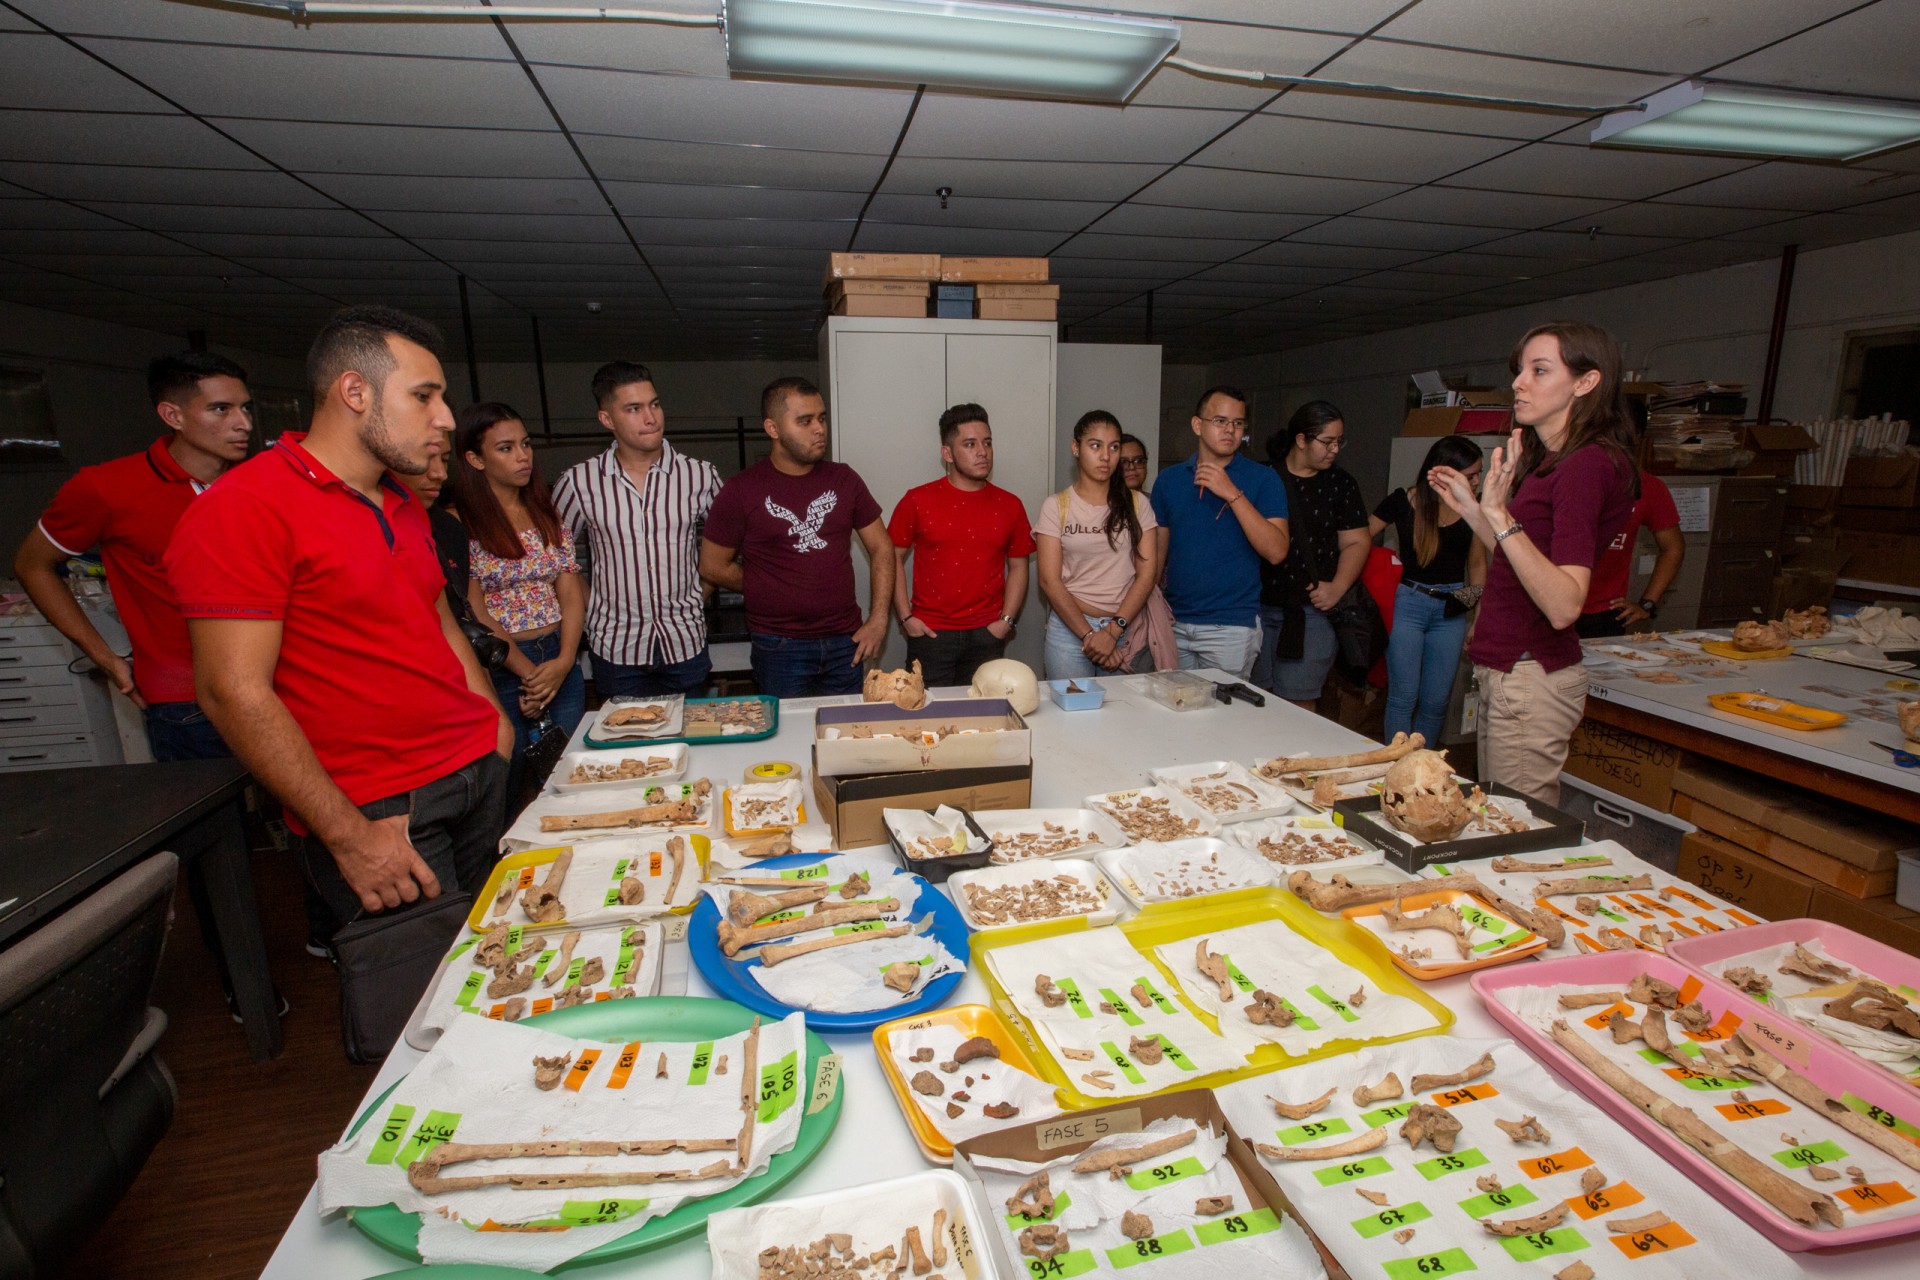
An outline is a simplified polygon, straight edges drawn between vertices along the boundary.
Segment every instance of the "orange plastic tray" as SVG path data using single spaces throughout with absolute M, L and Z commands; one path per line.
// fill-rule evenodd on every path
M 1364 918 L 1382 915 L 1387 903 L 1364 904 L 1345 909 L 1341 914 L 1366 933 L 1371 941 L 1382 949 L 1396 966 L 1417 980 L 1430 981 L 1493 967 L 1535 954 L 1545 948 L 1546 940 L 1462 890 L 1447 889 L 1405 896 L 1399 905 L 1407 911 L 1423 911 L 1442 904 L 1466 904 L 1490 919 L 1502 922 L 1524 939 L 1510 946 L 1487 950 L 1487 954 L 1471 960 L 1440 960 L 1424 963 L 1407 959 L 1360 921 Z
M 1808 731 L 1833 728 L 1845 723 L 1848 717 L 1842 713 L 1796 703 L 1759 692 L 1712 693 L 1708 700 L 1716 710 L 1755 719 L 1789 729 Z
M 1791 646 L 1762 650 L 1747 650 L 1739 648 L 1728 641 L 1712 640 L 1703 640 L 1700 645 L 1703 651 L 1718 657 L 1742 661 L 1774 660 L 1791 656 L 1795 652 Z
M 892 1037 L 899 1032 L 944 1025 L 953 1027 L 965 1037 L 984 1036 L 1000 1048 L 1000 1062 L 1042 1079 L 1042 1073 L 1027 1053 L 1023 1039 L 1012 1031 L 993 1008 L 981 1005 L 959 1005 L 885 1023 L 873 1029 L 872 1038 L 880 1064 L 916 1140 L 929 1162 L 951 1164 L 954 1147 L 913 1100 L 910 1085 L 891 1046 Z

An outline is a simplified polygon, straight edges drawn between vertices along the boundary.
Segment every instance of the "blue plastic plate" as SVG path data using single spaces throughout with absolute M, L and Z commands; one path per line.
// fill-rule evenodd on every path
M 883 1023 L 940 1006 L 951 996 L 965 975 L 961 970 L 936 978 L 890 1005 L 862 1013 L 836 1014 L 794 1009 L 777 1001 L 747 972 L 758 960 L 742 962 L 725 957 L 718 943 L 719 911 L 712 897 L 704 894 L 689 921 L 688 942 L 693 961 L 717 995 L 774 1018 L 801 1011 L 809 1028 L 823 1032 L 866 1032 Z M 969 951 L 969 930 L 958 908 L 943 894 L 917 875 L 923 886 L 910 915 L 913 920 L 931 912 L 933 920 L 926 936 L 938 940 L 964 967 Z M 755 861 L 752 869 L 783 869 L 814 865 L 833 855 L 797 854 Z

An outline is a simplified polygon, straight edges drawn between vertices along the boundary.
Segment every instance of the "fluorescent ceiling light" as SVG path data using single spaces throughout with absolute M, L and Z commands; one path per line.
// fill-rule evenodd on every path
M 1624 110 L 1604 117 L 1591 134 L 1592 144 L 1828 161 L 1852 161 L 1920 141 L 1920 105 L 1854 99 L 1690 81 L 1644 99 L 1643 110 Z
M 728 62 L 735 72 L 757 75 L 992 90 L 1122 103 L 1177 45 L 1180 28 L 1169 22 L 962 0 L 724 0 L 723 13 Z

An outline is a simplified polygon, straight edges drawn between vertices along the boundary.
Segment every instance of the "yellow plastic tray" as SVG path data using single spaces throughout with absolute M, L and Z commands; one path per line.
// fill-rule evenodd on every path
M 1148 906 L 1115 927 L 1171 984 L 1169 988 L 1189 1011 L 1217 1032 L 1217 1018 L 1194 1003 L 1179 980 L 1151 954 L 1153 948 L 1241 925 L 1276 920 L 1315 943 L 1371 980 L 1377 990 L 1410 999 L 1436 1018 L 1435 1026 L 1393 1037 L 1337 1039 L 1303 1054 L 1290 1054 L 1275 1043 L 1262 1044 L 1242 1067 L 1185 1080 L 1159 1093 L 1185 1089 L 1208 1089 L 1284 1067 L 1335 1056 L 1370 1044 L 1387 1043 L 1443 1032 L 1455 1022 L 1454 1014 L 1404 976 L 1372 946 L 1364 929 L 1344 919 L 1322 917 L 1284 888 L 1255 888 Z M 1017 1009 L 990 966 L 981 962 L 985 951 L 1088 928 L 1084 917 L 974 934 L 970 940 L 975 967 L 985 981 L 994 1009 L 1023 1040 L 1040 1069 L 1035 1073 L 1056 1086 L 1058 1099 L 1071 1111 L 1112 1105 L 1113 1097 L 1092 1097 L 1076 1089 L 1066 1068 L 1051 1056 L 1037 1033 Z
M 952 1027 L 966 1037 L 984 1036 L 1000 1048 L 1000 1062 L 1038 1077 L 1045 1077 L 1042 1069 L 1036 1066 L 1022 1037 L 1015 1034 L 995 1010 L 983 1005 L 960 1005 L 896 1020 L 876 1026 L 871 1038 L 884 1073 L 917 1143 L 929 1161 L 944 1164 L 951 1163 L 954 1147 L 913 1100 L 910 1085 L 891 1046 L 893 1036 L 905 1031 L 943 1025 Z
M 571 846 L 557 846 L 524 850 L 501 858 L 495 865 L 480 893 L 476 895 L 474 906 L 468 918 L 468 928 L 477 933 L 484 933 L 487 928 L 485 921 L 504 879 L 509 875 L 518 876 L 523 869 L 546 866 L 554 861 L 561 849 Z M 681 832 L 637 833 L 638 834 L 682 835 L 689 839 L 700 871 L 700 878 L 705 880 L 709 864 L 710 838 L 705 835 Z M 694 901 L 661 914 L 689 914 L 698 903 L 697 895 Z M 566 926 L 566 921 L 556 921 L 543 928 Z
M 1808 731 L 1833 728 L 1845 723 L 1848 717 L 1842 713 L 1797 703 L 1762 693 L 1749 691 L 1710 694 L 1708 701 L 1716 710 L 1755 719 L 1789 729 Z M 1774 705 L 1770 707 L 1752 705 L 1754 700 Z
M 723 825 L 727 835 L 736 838 L 748 838 L 774 834 L 791 830 L 791 826 L 781 825 L 753 828 L 735 828 L 732 805 L 733 789 L 729 787 L 723 790 L 722 803 Z M 797 821 L 794 825 L 805 824 L 808 820 L 804 800 L 797 805 Z
M 1411 911 L 1423 911 L 1438 905 L 1465 902 L 1489 915 L 1504 920 L 1525 939 L 1512 946 L 1469 960 L 1448 959 L 1427 963 L 1406 959 L 1370 930 L 1356 924 L 1365 933 L 1367 944 L 1375 948 L 1398 968 L 1417 980 L 1430 981 L 1492 967 L 1535 954 L 1545 948 L 1546 940 L 1464 890 L 1445 889 L 1409 895 L 1399 901 L 1402 908 Z M 1347 908 L 1340 914 L 1349 921 L 1382 914 L 1388 903 L 1370 903 Z
M 1779 659 L 1791 656 L 1794 651 L 1791 646 L 1756 651 L 1742 649 L 1727 641 L 1707 640 L 1701 642 L 1701 648 L 1706 652 L 1718 657 L 1746 661 Z

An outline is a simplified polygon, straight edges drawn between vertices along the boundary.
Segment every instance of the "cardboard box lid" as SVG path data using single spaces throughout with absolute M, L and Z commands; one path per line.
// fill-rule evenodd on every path
M 851 295 L 875 295 L 926 298 L 934 287 L 932 281 L 853 277 L 844 279 L 833 279 L 828 282 L 826 289 L 828 296 L 835 299 Z
M 828 278 L 833 279 L 864 277 L 935 280 L 940 278 L 941 257 L 937 254 L 877 253 L 832 253 L 828 268 Z
M 981 281 L 1011 281 L 1046 282 L 1049 278 L 1049 259 L 1042 257 L 1009 257 L 949 256 L 941 259 L 938 278 L 952 282 Z
M 1005 699 L 948 699 L 929 702 L 924 708 L 908 711 L 886 702 L 822 707 L 815 712 L 814 769 L 821 776 L 1031 764 L 1031 730 Z M 853 737 L 856 727 L 870 728 L 876 736 Z M 919 737 L 923 732 L 937 735 L 929 742 Z
M 1746 430 L 1750 448 L 1771 452 L 1786 451 L 1797 452 L 1811 450 L 1817 447 L 1817 442 L 1798 424 L 1771 423 L 1749 425 Z
M 1756 775 L 1688 756 L 1673 772 L 1673 787 L 1677 791 L 1866 870 L 1881 871 L 1896 864 L 1898 852 L 1920 849 L 1920 829 L 1854 807 L 1837 804 L 1813 793 Z

